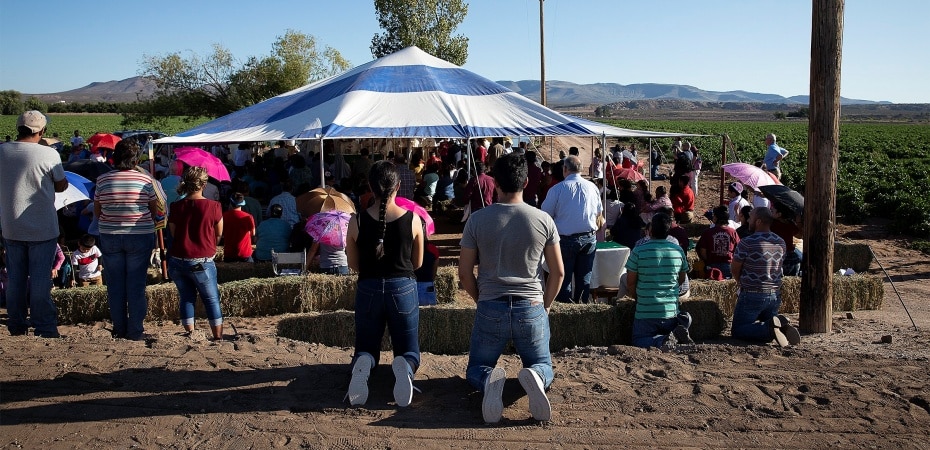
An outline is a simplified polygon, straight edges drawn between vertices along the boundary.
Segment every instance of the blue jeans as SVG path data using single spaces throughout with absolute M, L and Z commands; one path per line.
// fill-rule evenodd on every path
M 143 322 L 147 312 L 147 300 L 145 292 L 147 272 L 154 243 L 154 234 L 100 234 L 100 247 L 105 273 L 111 319 L 113 323 L 113 334 L 118 338 L 137 339 L 141 338 L 144 330 Z
M 800 276 L 800 268 L 803 254 L 799 249 L 795 248 L 792 252 L 787 252 L 783 260 L 782 267 L 784 276 Z
M 4 239 L 4 244 L 7 253 L 6 260 L 8 274 L 7 293 L 7 307 L 8 315 L 7 328 L 12 335 L 26 334 L 31 322 L 37 336 L 57 336 L 57 309 L 51 298 L 52 279 L 51 272 L 56 252 L 56 238 L 45 241 L 23 241 Z M 30 320 L 26 320 L 28 312 Z
M 556 300 L 561 302 L 588 303 L 590 296 L 590 285 L 596 249 L 596 237 L 594 233 L 580 236 L 560 236 L 560 246 L 565 275 L 560 291 L 557 295 Z M 574 279 L 574 293 L 571 285 Z
M 778 313 L 781 302 L 780 293 L 757 293 L 741 291 L 734 309 L 733 320 L 731 332 L 731 337 L 747 340 L 769 342 L 774 338 L 773 332 L 769 324 L 770 319 Z
M 419 334 L 419 306 L 416 281 L 411 278 L 398 278 L 378 279 L 362 279 L 357 282 L 357 288 L 355 310 L 355 327 L 356 331 L 355 358 L 364 353 L 371 355 L 377 365 L 380 355 L 382 338 L 386 324 L 390 334 L 394 356 L 404 356 L 414 374 L 420 365 Z
M 632 344 L 637 347 L 645 348 L 654 347 L 661 347 L 668 338 L 669 334 L 680 324 L 684 325 L 685 323 L 690 322 L 690 317 L 686 312 L 681 312 L 674 317 L 663 319 L 634 319 L 632 333 Z
M 318 272 L 322 274 L 339 275 L 349 275 L 349 270 L 348 266 L 334 266 L 327 268 L 320 268 Z
M 546 388 L 550 386 L 554 378 L 549 343 L 551 338 L 548 316 L 542 303 L 533 304 L 528 300 L 517 297 L 505 296 L 492 300 L 486 300 L 478 302 L 474 325 L 471 337 L 469 359 L 466 371 L 467 381 L 478 390 L 483 390 L 485 380 L 496 365 L 507 343 L 512 340 L 525 368 L 531 368 L 540 376 Z
M 169 275 L 178 289 L 179 295 L 179 311 L 182 325 L 193 326 L 195 316 L 195 302 L 199 293 L 211 326 L 217 326 L 223 324 L 223 319 L 220 307 L 220 296 L 218 288 L 216 264 L 212 259 L 202 261 L 188 261 L 170 257 L 168 261 Z

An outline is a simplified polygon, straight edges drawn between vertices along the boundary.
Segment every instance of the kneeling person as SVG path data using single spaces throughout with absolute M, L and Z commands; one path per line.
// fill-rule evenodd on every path
M 633 326 L 632 345 L 644 348 L 669 346 L 675 343 L 693 344 L 689 331 L 692 319 L 689 313 L 679 311 L 679 285 L 683 282 L 688 271 L 688 265 L 686 257 L 680 246 L 666 240 L 671 226 L 671 217 L 663 213 L 657 213 L 653 217 L 650 227 L 650 234 L 652 239 L 634 248 L 626 264 L 627 272 L 627 295 L 637 300 Z
M 523 191 L 527 183 L 527 164 L 522 155 L 512 153 L 498 159 L 492 170 L 499 201 L 472 214 L 467 221 L 461 242 L 461 251 L 458 270 L 463 287 L 477 304 L 466 377 L 471 385 L 483 392 L 482 414 L 486 423 L 497 423 L 503 414 L 502 392 L 506 375 L 504 369 L 495 366 L 508 342 L 512 340 L 524 366 L 517 376 L 529 398 L 529 408 L 534 420 L 551 420 L 551 406 L 545 392 L 554 379 L 549 344 L 550 335 L 548 309 L 560 289 L 564 275 L 558 233 L 554 222 L 549 215 L 523 202 Z M 536 275 L 543 258 L 550 269 L 544 292 Z M 477 263 L 478 270 L 477 278 L 473 270 Z

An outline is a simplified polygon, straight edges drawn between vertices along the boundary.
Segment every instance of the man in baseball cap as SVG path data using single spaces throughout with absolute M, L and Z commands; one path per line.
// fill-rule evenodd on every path
M 11 335 L 24 335 L 28 332 L 27 309 L 31 308 L 31 322 L 37 337 L 60 338 L 57 328 L 57 311 L 50 294 L 52 284 L 49 271 L 53 264 L 59 232 L 54 193 L 64 191 L 68 185 L 59 155 L 53 148 L 38 144 L 46 130 L 47 119 L 40 111 L 24 112 L 17 120 L 18 140 L 0 145 L 0 193 L 0 225 L 7 254 L 7 266 L 9 282 L 7 293 L 8 320 L 7 327 Z

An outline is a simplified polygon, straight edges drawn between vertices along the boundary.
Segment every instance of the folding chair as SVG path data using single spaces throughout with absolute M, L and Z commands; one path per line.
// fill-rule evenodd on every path
M 305 252 L 298 252 L 278 253 L 272 250 L 272 267 L 273 271 L 276 276 L 303 275 L 307 273 L 307 261 Z

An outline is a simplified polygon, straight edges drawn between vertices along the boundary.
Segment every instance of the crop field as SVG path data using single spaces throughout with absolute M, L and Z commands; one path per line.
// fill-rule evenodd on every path
M 837 192 L 837 214 L 848 222 L 857 222 L 868 216 L 890 218 L 895 231 L 925 238 L 930 237 L 930 132 L 930 126 L 909 124 L 845 123 L 841 124 Z M 807 121 L 742 121 L 734 122 L 712 121 L 682 121 L 626 120 L 608 122 L 621 127 L 646 130 L 703 134 L 710 136 L 690 138 L 701 150 L 705 170 L 717 170 L 719 166 L 723 134 L 728 135 L 732 144 L 727 157 L 728 162 L 741 161 L 750 163 L 761 160 L 765 151 L 763 140 L 767 133 L 776 133 L 779 144 L 791 152 L 782 164 L 784 184 L 804 193 L 807 161 Z M 86 138 L 97 131 L 111 132 L 122 129 L 120 115 L 54 114 L 50 117 L 49 134 L 56 132 L 65 140 L 78 128 Z M 203 123 L 206 119 L 191 121 L 178 117 L 169 120 L 157 129 L 170 135 Z M 0 116 L 0 130 L 14 137 L 16 116 Z M 658 144 L 667 150 L 671 144 L 669 140 Z
M 866 217 L 881 217 L 892 219 L 893 230 L 925 238 L 930 236 L 930 135 L 930 126 L 907 124 L 844 124 L 840 128 L 839 162 L 837 181 L 837 214 L 848 222 L 854 223 Z M 750 122 L 672 121 L 611 121 L 612 125 L 636 129 L 713 135 L 689 139 L 699 147 L 704 163 L 704 170 L 719 169 L 722 142 L 721 135 L 728 135 L 736 151 L 728 150 L 727 162 L 739 161 L 753 163 L 762 159 L 765 152 L 764 138 L 767 133 L 776 133 L 779 145 L 791 152 L 782 164 L 783 183 L 803 193 L 806 180 L 808 127 L 806 121 Z M 660 143 L 667 150 L 671 142 Z
M 86 138 L 97 132 L 110 132 L 126 129 L 121 123 L 123 116 L 116 114 L 48 114 L 49 121 L 47 136 L 51 137 L 53 133 L 58 133 L 62 140 L 73 135 L 74 130 L 80 130 L 82 135 Z M 174 117 L 167 120 L 164 125 L 157 128 L 149 128 L 171 135 L 193 127 L 209 120 L 203 119 L 191 121 L 183 117 Z M 17 116 L 11 115 L 0 115 L 0 133 L 16 137 L 16 122 Z

